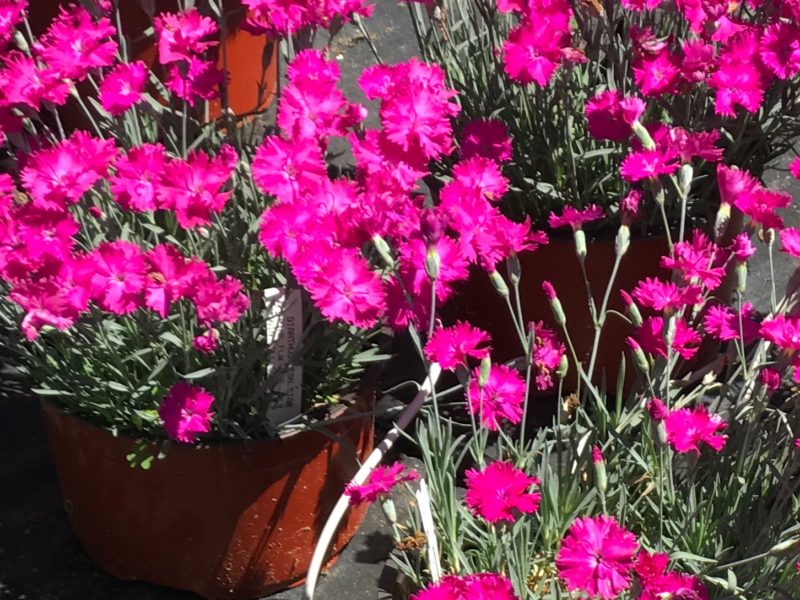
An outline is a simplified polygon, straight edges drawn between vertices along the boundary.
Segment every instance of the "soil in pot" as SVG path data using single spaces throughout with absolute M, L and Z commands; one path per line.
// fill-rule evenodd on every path
M 208 599 L 250 599 L 265 596 L 301 582 L 306 574 L 313 549 L 327 517 L 346 484 L 357 469 L 356 455 L 363 461 L 372 449 L 373 425 L 371 416 L 332 423 L 328 428 L 341 442 L 317 431 L 307 431 L 281 439 L 200 447 L 173 445 L 163 459 L 154 460 L 149 469 L 131 468 L 125 457 L 138 447 L 132 438 L 117 437 L 45 402 L 43 415 L 61 486 L 66 509 L 76 534 L 90 556 L 110 573 L 124 580 L 140 580 L 193 591 Z M 356 531 L 366 512 L 366 506 L 351 508 L 334 541 L 329 557 L 336 557 Z M 357 403 L 349 411 L 364 410 Z

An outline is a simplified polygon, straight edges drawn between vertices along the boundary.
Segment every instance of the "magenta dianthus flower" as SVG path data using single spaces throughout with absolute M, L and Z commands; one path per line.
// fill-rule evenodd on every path
M 480 424 L 490 430 L 495 431 L 499 428 L 501 419 L 507 420 L 513 424 L 519 423 L 522 415 L 522 406 L 525 396 L 525 382 L 518 372 L 504 365 L 492 365 L 488 378 L 484 385 L 480 385 L 480 369 L 476 367 L 467 394 L 469 411 L 475 416 L 480 418 Z
M 466 365 L 469 357 L 480 359 L 487 355 L 490 349 L 487 345 L 491 339 L 487 333 L 466 323 L 457 322 L 454 326 L 435 330 L 425 347 L 425 353 L 429 360 L 436 362 L 444 369 L 453 370 L 460 365 Z
M 344 493 L 348 496 L 351 505 L 356 505 L 364 503 L 371 503 L 380 498 L 386 497 L 397 484 L 404 482 L 413 481 L 419 478 L 418 472 L 412 469 L 406 471 L 404 465 L 398 461 L 391 465 L 379 465 L 371 472 L 367 481 L 363 485 L 348 484 Z
M 159 413 L 165 429 L 172 439 L 185 443 L 193 443 L 199 435 L 206 433 L 210 431 L 213 414 L 210 410 L 214 400 L 214 396 L 202 387 L 194 386 L 184 382 L 180 382 L 172 386 L 159 408 Z
M 99 90 L 99 99 L 102 106 L 111 116 L 117 116 L 123 113 L 136 104 L 141 100 L 148 74 L 147 66 L 141 61 L 135 61 L 131 63 L 123 63 L 116 66 L 101 82 Z
M 700 451 L 699 444 L 704 443 L 713 448 L 716 452 L 720 451 L 727 441 L 727 436 L 718 433 L 727 426 L 719 415 L 709 414 L 705 406 L 699 404 L 694 410 L 683 408 L 670 412 L 665 421 L 665 425 L 667 441 L 677 452 L 682 453 L 692 452 L 699 455 Z
M 540 484 L 538 478 L 529 476 L 509 462 L 495 461 L 480 471 L 471 469 L 466 472 L 466 491 L 465 501 L 470 510 L 490 523 L 495 523 L 499 521 L 515 522 L 519 514 L 529 514 L 537 511 L 542 495 L 530 492 L 531 486 Z

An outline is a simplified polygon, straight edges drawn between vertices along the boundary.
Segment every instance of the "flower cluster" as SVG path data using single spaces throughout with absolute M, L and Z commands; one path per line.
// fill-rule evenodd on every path
M 448 575 L 438 583 L 430 586 L 412 596 L 412 600 L 518 600 L 510 581 L 504 576 L 494 573 L 478 573 L 462 576 Z
M 374 7 L 359 0 L 241 0 L 248 9 L 248 17 L 245 24 L 247 29 L 256 34 L 266 34 L 278 37 L 288 36 L 309 28 L 337 28 L 349 21 L 356 15 L 367 17 L 371 14 Z

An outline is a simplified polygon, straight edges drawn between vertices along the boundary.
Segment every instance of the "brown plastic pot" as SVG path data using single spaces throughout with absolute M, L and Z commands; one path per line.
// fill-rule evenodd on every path
M 345 441 L 341 444 L 320 432 L 308 431 L 281 439 L 200 447 L 173 445 L 163 459 L 155 460 L 148 470 L 130 467 L 125 457 L 137 447 L 135 439 L 117 437 L 45 402 L 43 406 L 44 420 L 61 485 L 66 510 L 76 534 L 90 556 L 107 571 L 123 580 L 140 580 L 192 591 L 207 599 L 255 599 L 300 583 L 306 575 L 313 549 L 327 517 L 344 488 L 357 469 L 355 452 L 362 461 L 372 449 L 373 425 L 371 416 L 331 424 L 328 430 Z M 334 559 L 353 536 L 365 515 L 366 506 L 349 509 L 328 557 Z
M 519 257 L 522 266 L 521 301 L 525 322 L 542 321 L 563 339 L 562 330 L 554 320 L 551 309 L 541 287 L 542 281 L 550 281 L 555 288 L 567 319 L 567 326 L 579 358 L 588 362 L 593 344 L 594 330 L 589 311 L 583 276 L 575 252 L 573 239 L 557 239 L 534 252 L 522 252 Z M 451 301 L 448 309 L 450 318 L 466 320 L 492 334 L 493 359 L 505 361 L 520 356 L 522 349 L 504 300 L 499 296 L 483 270 L 474 269 Z M 611 309 L 625 313 L 619 290 L 631 291 L 643 277 L 669 277 L 669 273 L 660 267 L 660 257 L 668 252 L 666 237 L 655 237 L 633 240 L 620 265 L 609 303 Z M 599 383 L 604 370 L 609 387 L 613 390 L 619 369 L 621 353 L 627 351 L 625 340 L 634 330 L 628 323 L 612 314 L 608 318 L 601 337 L 594 380 Z M 599 309 L 615 259 L 614 241 L 589 242 L 585 265 L 596 305 Z M 575 369 L 571 368 L 565 384 L 565 390 L 573 390 L 576 383 Z M 627 362 L 628 382 L 635 368 Z
M 273 100 L 277 87 L 277 48 L 275 42 L 265 35 L 256 36 L 242 30 L 240 26 L 246 16 L 246 9 L 239 0 L 224 0 L 223 6 L 228 16 L 226 24 L 226 40 L 216 49 L 217 66 L 227 69 L 229 76 L 227 88 L 227 105 L 235 115 L 246 115 L 266 109 Z M 133 43 L 133 53 L 152 67 L 156 67 L 156 52 L 153 38 L 143 36 L 144 32 L 153 24 L 138 0 L 127 0 L 119 3 L 123 31 Z M 59 6 L 75 0 L 30 0 L 29 18 L 33 32 L 37 35 L 43 33 L 58 13 Z M 59 112 L 68 127 L 88 127 L 85 119 L 76 106 L 69 104 Z M 178 0 L 154 0 L 155 14 L 180 11 L 180 5 Z M 222 105 L 220 100 L 209 102 L 209 118 L 214 119 L 222 114 Z

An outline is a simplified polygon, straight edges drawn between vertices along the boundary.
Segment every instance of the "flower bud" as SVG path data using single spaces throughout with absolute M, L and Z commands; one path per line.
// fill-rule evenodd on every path
M 649 363 L 640 345 L 632 337 L 627 337 L 626 341 L 630 348 L 636 365 L 644 373 L 649 373 Z
M 563 327 L 566 323 L 566 317 L 561 304 L 552 285 L 549 281 L 544 281 L 542 284 L 542 288 L 549 301 L 552 312 L 557 323 Z
M 425 269 L 429 279 L 433 282 L 438 278 L 440 271 L 440 258 L 437 250 L 435 246 L 432 245 L 427 248 L 425 263 Z
M 434 209 L 428 209 L 422 211 L 420 218 L 420 232 L 423 239 L 426 243 L 429 246 L 437 243 L 444 233 L 445 229 L 445 221 Z
M 741 262 L 736 264 L 735 270 L 736 276 L 737 290 L 740 294 L 744 293 L 746 289 L 748 269 L 747 267 L 747 263 Z
M 785 552 L 794 550 L 797 545 L 800 544 L 800 538 L 795 537 L 776 544 L 769 550 L 769 554 L 780 554 Z
M 619 229 L 615 241 L 615 255 L 621 257 L 625 255 L 630 245 L 630 231 L 628 225 L 622 224 Z
M 374 246 L 383 260 L 389 268 L 394 268 L 395 262 L 391 254 L 390 247 L 383 237 L 378 234 L 375 234 L 372 239 Z
M 627 313 L 634 327 L 639 327 L 643 324 L 643 319 L 637 305 L 636 304 L 628 292 L 621 290 L 620 294 L 625 305 Z
M 647 404 L 647 410 L 652 420 L 656 422 L 660 422 L 667 418 L 669 411 L 663 401 L 657 397 L 653 397 Z
M 512 284 L 517 285 L 521 278 L 521 265 L 518 256 L 515 252 L 512 252 L 506 260 L 506 264 L 508 273 Z
M 690 192 L 693 179 L 693 169 L 692 165 L 687 163 L 687 164 L 682 165 L 678 175 L 678 185 L 682 198 L 688 198 Z
M 573 231 L 576 254 L 581 262 L 585 259 L 587 252 L 585 232 L 581 229 L 577 229 Z
M 592 447 L 592 461 L 594 466 L 595 476 L 595 484 L 599 493 L 603 496 L 607 489 L 607 475 L 605 461 L 601 449 L 596 445 Z
M 676 320 L 674 316 L 668 316 L 665 320 L 665 324 L 663 330 L 664 342 L 667 348 L 671 348 L 674 342 L 676 331 Z
M 641 142 L 643 147 L 647 150 L 655 150 L 656 145 L 650 134 L 637 118 L 631 125 L 633 132 Z
M 725 232 L 731 215 L 731 205 L 726 202 L 721 202 L 716 215 L 714 229 L 715 236 L 716 240 L 720 240 Z
M 397 523 L 397 515 L 395 505 L 393 501 L 390 497 L 386 496 L 381 499 L 381 507 L 385 516 L 389 522 L 393 525 Z
M 566 354 L 562 354 L 558 365 L 556 371 L 557 376 L 561 379 L 565 378 L 568 372 L 569 366 L 569 362 L 566 356 Z
M 488 354 L 482 358 L 479 369 L 479 379 L 478 381 L 480 389 L 484 387 L 488 380 L 490 375 L 492 365 L 491 358 Z
M 498 293 L 503 297 L 509 297 L 509 290 L 502 276 L 495 270 L 489 273 L 489 277 L 494 287 Z

